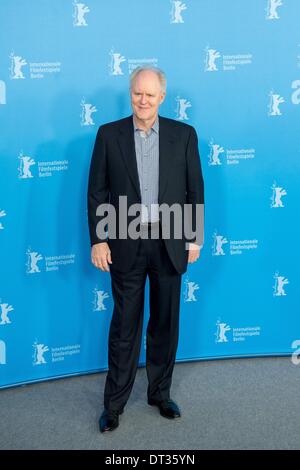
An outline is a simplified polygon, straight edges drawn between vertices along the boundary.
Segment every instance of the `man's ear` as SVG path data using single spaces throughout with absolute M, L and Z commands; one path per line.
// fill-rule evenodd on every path
M 166 94 L 167 93 L 162 93 L 160 99 L 160 104 L 164 101 Z

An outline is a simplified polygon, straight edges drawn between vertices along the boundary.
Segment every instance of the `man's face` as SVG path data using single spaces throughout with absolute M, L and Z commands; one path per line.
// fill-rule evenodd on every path
M 143 121 L 154 120 L 158 112 L 159 105 L 163 102 L 165 95 L 162 91 L 159 79 L 155 72 L 146 70 L 139 73 L 133 82 L 131 90 L 131 101 L 133 112 L 137 118 Z

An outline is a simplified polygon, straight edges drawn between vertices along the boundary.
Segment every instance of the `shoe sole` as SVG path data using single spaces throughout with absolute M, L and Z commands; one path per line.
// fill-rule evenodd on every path
M 118 426 L 116 426 L 108 429 L 104 429 L 104 430 L 99 429 L 101 434 L 112 431 L 118 428 Z
M 167 416 L 161 413 L 160 414 L 160 415 L 167 419 L 168 419 L 172 420 L 181 418 L 181 415 L 177 415 L 172 417 Z

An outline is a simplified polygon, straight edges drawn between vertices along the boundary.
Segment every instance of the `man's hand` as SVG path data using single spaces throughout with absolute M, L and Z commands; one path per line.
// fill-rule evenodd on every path
M 91 255 L 91 260 L 95 267 L 99 268 L 103 271 L 109 272 L 110 271 L 109 266 L 109 264 L 112 264 L 111 255 L 111 251 L 110 251 L 108 243 L 104 242 L 103 243 L 99 243 L 95 244 L 92 246 Z
M 189 243 L 189 250 L 188 259 L 188 263 L 193 263 L 198 260 L 198 259 L 200 256 L 200 246 L 196 244 L 193 243 Z

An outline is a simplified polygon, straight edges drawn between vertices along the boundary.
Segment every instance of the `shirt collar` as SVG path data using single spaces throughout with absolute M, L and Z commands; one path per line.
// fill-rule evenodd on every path
M 151 125 L 151 130 L 155 131 L 158 135 L 159 129 L 159 121 L 158 114 L 157 116 L 152 126 Z M 133 117 L 133 121 L 134 131 L 141 130 L 136 124 L 134 116 Z

